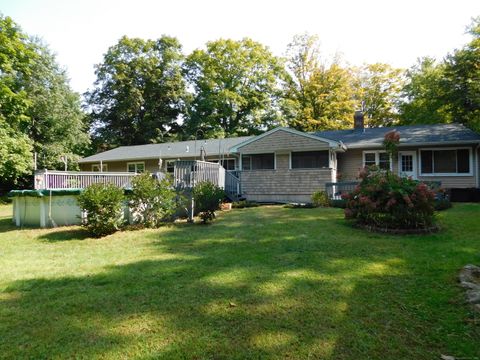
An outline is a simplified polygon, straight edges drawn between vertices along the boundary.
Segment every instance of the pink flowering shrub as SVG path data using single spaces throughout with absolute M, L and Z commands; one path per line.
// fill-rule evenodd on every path
M 361 183 L 355 188 L 353 192 L 342 196 L 346 200 L 345 217 L 354 220 L 359 224 L 392 229 L 421 229 L 428 228 L 434 225 L 434 210 L 435 193 L 426 184 L 407 178 L 401 177 L 388 171 L 382 171 L 375 167 L 362 170 L 360 175 Z

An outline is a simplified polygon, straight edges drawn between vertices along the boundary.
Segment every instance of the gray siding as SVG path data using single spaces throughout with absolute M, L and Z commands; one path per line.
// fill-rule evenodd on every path
M 401 148 L 400 151 L 416 151 L 417 155 L 417 172 L 419 180 L 430 181 L 441 181 L 443 187 L 448 188 L 462 188 L 475 187 L 479 184 L 476 180 L 480 165 L 479 156 L 473 151 L 473 176 L 420 176 L 420 149 L 425 148 L 442 148 L 453 147 L 451 146 L 428 146 L 426 147 L 415 147 Z M 337 154 L 338 163 L 337 167 L 338 171 L 341 175 L 339 181 L 343 181 L 354 180 L 358 178 L 358 173 L 361 169 L 363 165 L 363 150 L 359 149 L 355 149 L 353 150 L 348 150 L 344 153 Z M 393 172 L 398 173 L 399 168 L 398 161 L 398 157 L 393 158 Z M 384 150 L 379 148 L 380 149 L 368 149 L 371 150 Z M 470 146 L 474 151 L 476 147 Z M 469 147 L 467 146 L 460 146 L 463 147 Z
M 240 153 L 245 154 L 263 153 L 279 151 L 302 151 L 320 149 L 328 149 L 329 147 L 328 143 L 323 141 L 310 138 L 302 135 L 294 134 L 284 130 L 279 130 L 243 146 L 238 149 Z
M 248 200 L 257 201 L 286 202 L 309 202 L 313 192 L 317 190 L 324 190 L 326 182 L 332 181 L 332 169 L 294 169 L 296 170 L 289 169 L 289 154 L 276 154 L 276 170 L 263 170 L 241 171 L 242 190 L 243 194 Z

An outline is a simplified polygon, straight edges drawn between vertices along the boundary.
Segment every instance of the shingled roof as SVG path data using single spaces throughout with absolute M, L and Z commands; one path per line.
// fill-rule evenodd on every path
M 196 140 L 196 155 L 195 152 L 195 140 L 155 144 L 138 145 L 130 146 L 123 146 L 87 157 L 79 160 L 79 163 L 87 163 L 103 161 L 116 161 L 148 159 L 157 159 L 161 157 L 165 159 L 172 159 L 190 157 L 199 157 L 201 146 L 205 149 L 207 156 L 212 156 L 220 154 L 228 154 L 230 148 L 251 138 L 252 136 L 242 137 L 219 139 Z
M 369 148 L 382 146 L 385 133 L 392 130 L 396 130 L 400 132 L 400 146 L 415 145 L 459 144 L 476 143 L 480 142 L 480 135 L 461 124 L 455 123 L 450 124 L 418 125 L 411 125 L 391 127 L 357 129 L 324 131 L 312 133 L 317 136 L 333 140 L 340 141 L 349 148 Z

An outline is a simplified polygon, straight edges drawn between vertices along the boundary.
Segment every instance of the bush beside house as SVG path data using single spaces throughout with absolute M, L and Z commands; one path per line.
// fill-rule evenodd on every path
M 111 234 L 119 230 L 122 226 L 124 222 L 123 209 L 124 191 L 112 184 L 92 184 L 85 189 L 77 198 L 78 204 L 84 212 L 85 216 L 82 220 L 82 224 L 87 230 L 91 234 L 96 237 L 100 237 Z
M 345 217 L 354 220 L 357 224 L 377 229 L 409 230 L 428 231 L 433 230 L 435 226 L 434 216 L 435 208 L 435 193 L 426 184 L 385 171 L 372 167 L 363 170 L 360 174 L 361 182 L 352 193 L 342 196 L 346 201 Z

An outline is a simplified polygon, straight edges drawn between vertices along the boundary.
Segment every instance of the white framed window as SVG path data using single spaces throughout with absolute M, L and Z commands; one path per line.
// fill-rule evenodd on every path
M 460 148 L 430 148 L 420 149 L 420 175 L 425 176 L 473 176 L 473 163 L 472 148 L 464 147 Z
M 366 167 L 374 165 L 378 166 L 380 169 L 387 170 L 392 170 L 392 160 L 390 156 L 385 152 L 387 151 L 364 151 L 363 154 L 363 167 Z
M 145 163 L 143 162 L 131 162 L 127 163 L 127 172 L 138 173 L 143 173 L 145 170 Z
M 100 164 L 92 164 L 91 168 L 92 172 L 100 172 Z M 102 164 L 102 172 L 107 172 L 108 170 L 108 164 Z
M 265 153 L 263 154 L 259 154 L 243 155 L 241 160 L 242 164 L 242 170 L 275 170 L 275 153 Z

